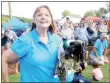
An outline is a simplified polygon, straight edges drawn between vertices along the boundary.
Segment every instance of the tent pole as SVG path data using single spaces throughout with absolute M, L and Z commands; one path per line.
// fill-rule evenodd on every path
M 9 14 L 10 20 L 12 17 L 11 5 L 10 1 L 8 1 L 8 2 Z

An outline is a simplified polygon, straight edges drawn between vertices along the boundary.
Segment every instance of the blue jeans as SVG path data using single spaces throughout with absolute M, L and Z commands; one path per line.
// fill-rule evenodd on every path
M 74 77 L 71 83 L 82 83 L 80 82 L 85 83 L 91 83 L 91 81 L 86 78 L 84 78 L 81 74 L 77 73 L 74 73 Z

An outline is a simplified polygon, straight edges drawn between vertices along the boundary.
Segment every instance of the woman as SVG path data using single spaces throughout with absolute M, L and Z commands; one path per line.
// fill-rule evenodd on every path
M 55 26 L 54 28 L 53 18 L 49 8 L 46 6 L 44 5 L 37 7 L 33 15 L 33 26 L 30 32 L 28 33 L 24 36 L 22 36 L 15 41 L 12 45 L 11 48 L 4 52 L 2 56 L 2 77 L 4 82 L 8 82 L 8 69 L 7 62 L 12 61 L 16 59 L 19 59 L 20 66 L 20 70 L 21 76 L 20 82 L 57 82 L 58 80 L 54 78 L 55 67 L 57 62 L 58 48 L 59 46 L 62 41 L 59 36 L 58 36 L 54 34 Z
M 73 33 L 71 28 L 70 28 L 68 23 L 67 23 L 63 25 L 61 32 L 61 37 L 65 39 L 65 38 L 70 39 L 72 39 Z
M 87 32 L 85 25 L 83 21 L 82 22 L 81 20 L 80 25 L 77 31 L 78 35 L 77 33 L 78 37 L 78 39 L 84 41 L 84 42 L 88 42 L 88 39 L 90 39 L 90 37 Z

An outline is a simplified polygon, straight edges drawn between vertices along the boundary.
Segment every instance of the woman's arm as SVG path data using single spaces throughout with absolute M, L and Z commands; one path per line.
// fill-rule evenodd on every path
M 18 59 L 18 56 L 10 49 L 6 50 L 2 55 L 2 76 L 3 82 L 9 82 L 8 75 L 8 64 L 7 63 L 12 61 Z

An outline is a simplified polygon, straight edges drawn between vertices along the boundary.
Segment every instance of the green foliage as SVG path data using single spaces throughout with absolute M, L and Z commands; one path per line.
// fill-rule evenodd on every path
M 108 11 L 104 8 L 101 8 L 97 11 L 101 14 L 99 15 L 102 16 L 106 14 L 107 12 Z
M 18 17 L 19 19 L 20 20 L 26 23 L 31 23 L 32 21 L 32 19 L 30 19 L 22 17 Z
M 100 15 L 99 11 L 95 10 L 94 11 L 94 16 L 99 17 L 100 17 Z
M 7 16 L 3 15 L 2 18 L 2 27 L 3 25 L 3 24 L 7 22 L 9 20 L 10 20 L 9 16 Z
M 2 15 L 2 27 L 3 25 L 4 24 L 10 20 L 9 16 L 7 15 Z M 32 19 L 21 17 L 17 17 L 17 18 L 25 23 L 31 23 L 32 21 Z M 15 17 L 16 17 L 16 16 L 15 15 Z
M 80 17 L 80 15 L 71 13 L 70 11 L 66 10 L 62 12 L 62 16 L 64 17 L 68 16 L 75 17 Z
M 87 11 L 84 15 L 84 17 L 93 16 L 94 16 L 94 11 L 92 10 Z
M 108 11 L 104 8 L 99 8 L 99 10 L 91 10 L 87 11 L 84 15 L 84 17 L 93 16 L 101 17 L 102 16 L 106 14 L 107 12 Z
M 71 16 L 71 12 L 67 10 L 65 10 L 66 11 L 63 11 L 62 15 L 64 16 L 62 17 Z

